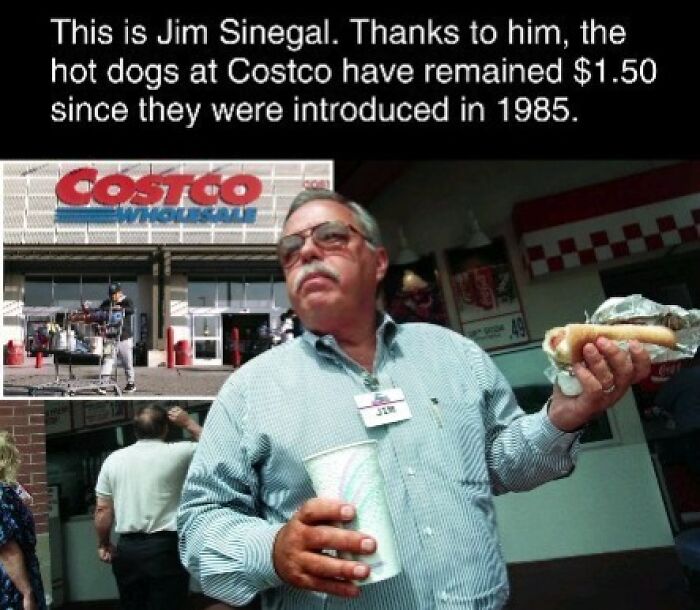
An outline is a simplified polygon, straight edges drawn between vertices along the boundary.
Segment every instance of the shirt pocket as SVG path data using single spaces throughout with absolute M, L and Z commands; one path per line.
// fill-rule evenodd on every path
M 467 394 L 462 397 L 444 391 L 428 396 L 427 409 L 430 413 L 425 426 L 426 433 L 421 440 L 421 452 L 423 462 L 430 471 L 451 481 L 466 486 L 484 487 L 490 484 L 486 459 L 485 431 L 482 417 L 481 402 L 477 397 Z

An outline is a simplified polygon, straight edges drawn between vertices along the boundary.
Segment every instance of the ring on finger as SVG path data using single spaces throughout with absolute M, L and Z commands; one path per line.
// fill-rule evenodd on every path
M 615 391 L 616 387 L 614 384 L 609 387 L 610 388 L 603 389 L 603 393 L 609 394 Z

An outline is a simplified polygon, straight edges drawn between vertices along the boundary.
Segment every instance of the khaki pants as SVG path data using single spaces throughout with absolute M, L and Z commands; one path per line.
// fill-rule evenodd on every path
M 134 383 L 135 379 L 133 360 L 133 338 L 129 338 L 116 343 L 115 348 L 116 353 L 109 356 L 105 356 L 101 371 L 101 376 L 103 379 L 112 375 L 115 363 L 114 359 L 116 358 L 121 361 L 123 367 L 127 378 L 127 383 Z

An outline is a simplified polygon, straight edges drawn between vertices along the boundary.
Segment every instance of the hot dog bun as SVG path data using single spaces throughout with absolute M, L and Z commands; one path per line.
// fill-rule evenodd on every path
M 668 328 L 661 326 L 640 325 L 632 324 L 598 325 L 589 324 L 570 324 L 565 327 L 556 327 L 547 332 L 543 344 L 543 350 L 557 362 L 561 364 L 572 364 L 583 360 L 583 348 L 586 343 L 593 342 L 599 337 L 604 337 L 616 341 L 633 339 L 643 343 L 653 344 L 673 349 L 676 345 L 677 341 L 675 333 Z

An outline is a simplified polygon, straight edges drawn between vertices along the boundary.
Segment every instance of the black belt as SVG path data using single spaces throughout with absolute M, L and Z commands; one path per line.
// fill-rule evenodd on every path
M 119 534 L 121 538 L 137 539 L 158 538 L 177 538 L 177 531 L 160 531 L 158 532 L 149 533 L 139 532 L 133 532 Z

